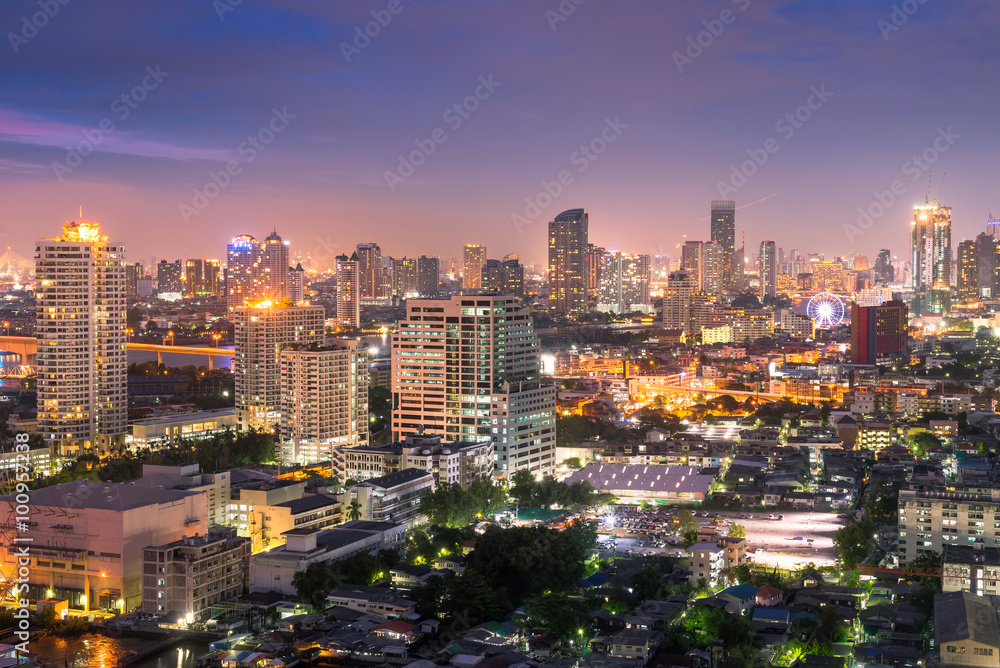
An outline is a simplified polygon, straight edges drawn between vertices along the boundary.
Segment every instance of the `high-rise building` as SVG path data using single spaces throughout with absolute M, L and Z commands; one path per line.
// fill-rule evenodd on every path
M 144 269 L 141 263 L 131 263 L 126 265 L 126 298 L 135 300 L 138 296 L 138 285 L 139 279 L 144 278 Z
M 937 201 L 915 206 L 913 221 L 911 225 L 912 275 L 912 287 L 916 293 L 931 290 L 948 290 L 951 284 L 951 208 L 941 206 Z
M 759 273 L 761 298 L 774 298 L 776 295 L 777 267 L 776 244 L 773 240 L 766 240 L 761 242 L 759 256 L 760 269 Z
M 417 259 L 404 257 L 402 258 L 395 258 L 393 266 L 393 293 L 401 297 L 416 296 L 418 293 L 418 266 Z
M 170 263 L 165 260 L 161 260 L 157 266 L 157 294 L 184 294 L 184 289 L 182 283 L 182 268 L 180 259 Z
M 540 381 L 539 341 L 533 329 L 532 310 L 510 295 L 482 295 L 407 301 L 407 317 L 399 323 L 399 332 L 393 336 L 391 357 L 393 402 L 392 431 L 395 442 L 422 432 L 452 440 L 473 441 L 494 440 L 498 474 L 503 475 L 522 467 L 541 474 L 553 471 L 555 464 L 555 388 Z
M 249 235 L 236 236 L 227 247 L 227 264 L 226 283 L 227 303 L 230 309 L 262 301 L 281 302 L 289 298 L 288 284 L 289 274 L 288 247 L 276 233 L 272 232 L 262 243 Z
M 217 296 L 219 292 L 219 274 L 220 262 L 215 259 L 189 259 L 185 260 L 184 285 L 184 295 L 189 296 Z
M 104 452 L 124 442 L 127 415 L 126 302 L 126 267 L 124 246 L 101 235 L 98 223 L 77 221 L 64 224 L 62 237 L 37 240 L 35 251 L 37 352 L 36 356 L 38 429 L 56 456 L 74 456 L 88 449 Z
M 698 290 L 706 294 L 715 295 L 722 294 L 723 288 L 724 257 L 722 246 L 716 242 L 702 242 L 700 250 L 700 257 L 698 263 Z
M 294 344 L 286 347 L 279 352 L 281 387 L 280 427 L 281 435 L 281 460 L 286 463 L 305 464 L 331 460 L 333 447 L 368 445 L 368 389 L 369 383 L 367 350 L 359 347 L 359 340 L 333 339 L 327 345 L 309 344 Z
M 440 262 L 438 257 L 429 257 L 422 254 L 417 261 L 417 288 L 421 297 L 428 298 L 436 296 L 439 291 Z
M 878 283 L 890 283 L 894 281 L 894 272 L 889 249 L 880 249 L 877 256 L 874 267 L 874 280 Z
M 976 264 L 978 276 L 978 297 L 985 299 L 991 299 L 1000 294 L 1000 239 L 988 233 L 980 233 L 976 239 Z
M 253 428 L 269 430 L 279 424 L 281 400 L 281 378 L 279 358 L 280 351 L 291 344 L 304 343 L 322 344 L 325 337 L 325 311 L 322 306 L 302 305 L 275 305 L 267 299 L 254 306 L 236 307 L 233 311 L 235 322 L 235 352 L 233 360 L 235 383 L 237 425 L 242 430 Z
M 601 273 L 603 266 L 606 248 L 592 244 L 588 244 L 584 262 L 584 267 L 588 299 L 592 297 L 596 299 L 600 290 L 601 280 Z
M 360 288 L 360 297 L 364 299 L 379 299 L 387 297 L 382 292 L 381 270 L 382 266 L 380 248 L 377 243 L 370 242 L 358 243 L 356 249 Z
M 743 266 L 736 267 L 737 258 L 735 256 L 735 201 L 721 200 L 711 202 L 711 240 L 721 245 L 723 258 L 723 291 L 730 292 L 740 289 L 742 281 L 737 280 L 737 270 L 742 277 Z M 742 263 L 742 257 L 738 260 Z
M 703 242 L 687 240 L 681 249 L 681 270 L 692 272 L 698 275 L 701 258 Z
M 890 301 L 878 306 L 861 306 L 852 302 L 851 315 L 851 355 L 852 363 L 869 365 L 887 363 L 901 358 L 907 353 L 907 342 L 908 308 L 902 301 Z
M 304 298 L 305 282 L 305 271 L 300 263 L 297 263 L 296 266 L 289 268 L 289 299 L 292 304 L 298 304 L 302 302 Z
M 503 260 L 504 261 L 489 259 L 481 271 L 481 291 L 485 294 L 506 294 L 524 298 L 524 269 L 519 260 L 515 259 Z
M 623 313 L 637 311 L 648 313 L 653 310 L 650 298 L 650 255 L 632 255 L 614 251 L 605 253 L 603 266 L 601 272 L 601 281 L 597 309 L 606 312 Z
M 692 296 L 696 291 L 696 276 L 686 271 L 679 271 L 670 274 L 663 298 L 663 329 L 681 329 L 686 334 L 692 334 Z
M 473 244 L 467 244 L 464 248 L 463 277 L 463 287 L 467 292 L 482 289 L 482 273 L 487 261 L 487 249 L 485 245 Z
M 574 318 L 584 314 L 587 306 L 587 279 L 585 263 L 588 247 L 589 218 L 583 209 L 571 209 L 563 212 L 548 224 L 548 295 L 549 307 L 553 314 Z
M 337 295 L 337 320 L 341 326 L 355 328 L 360 327 L 360 288 L 358 256 L 356 252 L 349 258 L 345 255 L 341 255 L 336 258 Z
M 976 302 L 980 296 L 979 248 L 976 240 L 962 240 L 957 247 L 957 286 L 956 297 L 960 302 L 969 303 Z M 983 234 L 988 239 L 992 239 L 987 235 Z

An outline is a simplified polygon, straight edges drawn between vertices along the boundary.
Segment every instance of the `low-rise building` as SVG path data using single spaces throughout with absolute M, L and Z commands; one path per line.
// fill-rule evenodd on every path
M 126 444 L 139 448 L 160 449 L 182 440 L 198 440 L 208 438 L 236 428 L 235 408 L 220 409 L 164 416 L 135 421 L 129 424 L 130 437 L 126 439 Z
M 701 542 L 688 548 L 691 572 L 689 578 L 691 584 L 697 585 L 699 580 L 704 578 L 709 587 L 717 587 L 719 574 L 725 566 L 725 550 L 714 542 Z
M 267 552 L 251 555 L 250 560 L 250 592 L 266 592 L 273 591 L 291 595 L 296 593 L 292 580 L 296 572 L 303 571 L 313 564 L 340 561 L 364 552 L 374 554 L 387 549 L 396 549 L 402 552 L 405 548 L 405 525 L 383 522 L 353 521 L 329 529 L 299 528 L 285 532 L 282 538 L 284 544 Z
M 213 605 L 233 599 L 244 593 L 247 586 L 247 560 L 250 554 L 250 542 L 248 538 L 238 537 L 234 528 L 210 528 L 207 534 L 188 537 L 159 546 L 148 546 L 143 551 L 143 576 L 142 609 L 144 613 L 168 616 L 174 614 L 188 624 L 204 620 L 210 616 Z
M 939 650 L 939 662 L 945 666 L 967 666 L 1000 667 L 1000 628 L 996 610 L 988 598 L 963 591 L 937 594 L 934 598 L 934 614 L 935 644 Z
M 965 591 L 982 596 L 995 596 L 1000 595 L 998 584 L 1000 580 L 1000 548 L 990 547 L 977 548 L 967 545 L 945 545 L 942 555 L 942 592 Z
M 435 490 L 435 479 L 433 474 L 416 468 L 410 468 L 371 479 L 348 488 L 345 496 L 347 518 L 355 517 L 376 522 L 395 522 L 410 525 L 420 523 L 423 518 L 420 509 L 421 498 Z
M 339 467 L 342 481 L 349 479 L 362 481 L 410 468 L 416 468 L 433 474 L 437 485 L 461 484 L 465 488 L 478 477 L 492 477 L 494 470 L 494 446 L 492 441 L 443 441 L 439 436 L 407 436 L 404 441 L 386 444 L 349 448 L 339 448 L 334 452 L 335 459 L 342 461 Z
M 668 503 L 701 504 L 713 488 L 715 478 L 711 475 L 702 475 L 699 468 L 658 465 L 600 464 L 594 463 L 586 466 L 570 475 L 565 482 L 572 484 L 586 481 L 597 491 L 613 494 L 623 502 L 660 501 Z

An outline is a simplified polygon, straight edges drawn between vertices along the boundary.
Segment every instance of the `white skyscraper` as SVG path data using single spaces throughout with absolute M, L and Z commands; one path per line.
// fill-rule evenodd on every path
M 325 336 L 325 309 L 321 306 L 302 305 L 294 306 L 275 306 L 266 301 L 254 306 L 237 307 L 233 311 L 235 322 L 235 352 L 233 363 L 235 382 L 237 426 L 242 430 L 253 428 L 268 430 L 278 424 L 280 416 L 280 378 L 279 353 L 285 346 L 298 343 L 323 343 Z
M 126 431 L 127 409 L 126 308 L 124 245 L 109 242 L 96 223 L 78 221 L 65 224 L 61 238 L 39 239 L 35 251 L 36 274 L 37 398 L 39 431 L 50 445 L 54 455 L 73 456 L 88 448 L 105 451 L 122 443 Z
M 337 321 L 345 327 L 360 327 L 360 277 L 358 256 L 356 252 L 349 258 L 345 255 L 337 256 L 336 261 L 337 295 Z

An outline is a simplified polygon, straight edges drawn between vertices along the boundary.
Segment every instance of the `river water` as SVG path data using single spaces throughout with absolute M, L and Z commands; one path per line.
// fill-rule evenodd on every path
M 129 638 L 112 638 L 97 634 L 83 634 L 75 636 L 59 637 L 52 635 L 29 644 L 29 650 L 38 654 L 45 665 L 54 668 L 63 668 L 67 665 L 73 668 L 115 668 L 118 659 L 131 651 L 136 651 L 157 641 L 154 640 Z M 186 641 L 177 644 L 160 653 L 133 664 L 129 668 L 194 668 L 198 657 L 208 652 L 208 645 L 204 643 Z

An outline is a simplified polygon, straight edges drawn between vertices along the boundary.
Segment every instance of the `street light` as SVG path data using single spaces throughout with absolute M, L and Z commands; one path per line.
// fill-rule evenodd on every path
M 212 337 L 215 342 L 215 347 L 218 348 L 219 346 L 219 342 L 222 336 L 221 333 L 212 333 Z
M 174 345 L 174 333 L 172 330 L 168 330 L 167 336 L 164 338 L 169 338 L 171 342 L 170 345 Z
M 127 338 L 128 342 L 131 342 L 131 337 L 133 333 L 134 330 L 131 328 L 126 328 L 125 331 Z

